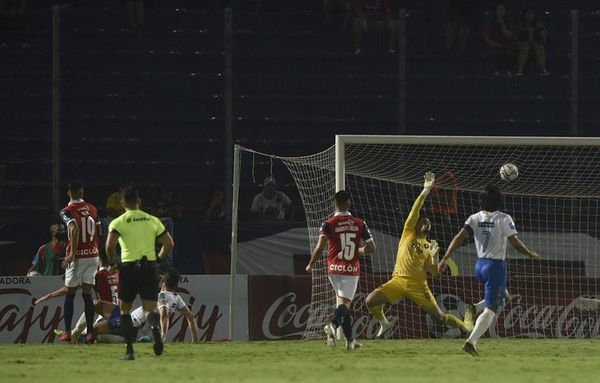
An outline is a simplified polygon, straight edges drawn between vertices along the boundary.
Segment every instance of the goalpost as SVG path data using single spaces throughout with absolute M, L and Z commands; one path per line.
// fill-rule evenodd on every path
M 281 160 L 290 172 L 300 193 L 306 216 L 310 250 L 316 244 L 320 224 L 332 213 L 331 199 L 336 190 L 347 189 L 353 197 L 352 213 L 366 220 L 373 233 L 378 249 L 375 254 L 364 258 L 359 286 L 353 307 L 355 330 L 359 338 L 373 338 L 379 325 L 367 312 L 364 300 L 369 292 L 390 278 L 404 221 L 422 187 L 423 175 L 427 170 L 436 173 L 436 186 L 426 201 L 423 211 L 432 221 L 431 239 L 437 239 L 443 251 L 469 215 L 479 210 L 479 191 L 489 182 L 499 185 L 504 195 L 504 211 L 513 216 L 520 236 L 529 247 L 538 251 L 543 259 L 539 261 L 528 260 L 509 247 L 507 258 L 511 299 L 490 330 L 492 336 L 521 337 L 597 337 L 600 330 L 600 316 L 596 310 L 582 310 L 576 303 L 579 298 L 596 298 L 600 296 L 600 163 L 600 138 L 406 136 L 336 135 L 335 146 L 317 154 L 301 157 L 271 157 Z M 429 285 L 442 309 L 462 318 L 465 304 L 481 300 L 484 292 L 472 274 L 477 252 L 470 241 L 456 252 L 450 274 L 429 279 Z M 460 332 L 436 324 L 412 303 L 403 301 L 387 308 L 386 314 L 395 323 L 391 338 L 460 337 Z M 306 339 L 323 338 L 323 328 L 333 312 L 335 297 L 327 279 L 325 254 L 314 267 L 311 309 L 305 335 Z M 507 162 L 518 166 L 520 175 L 516 181 L 504 182 L 499 177 L 499 168 Z

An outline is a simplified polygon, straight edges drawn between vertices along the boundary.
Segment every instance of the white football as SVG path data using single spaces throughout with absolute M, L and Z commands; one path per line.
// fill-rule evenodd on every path
M 509 163 L 508 163 L 501 166 L 500 171 L 500 177 L 505 181 L 512 181 L 517 179 L 519 174 L 519 171 L 517 166 L 513 164 Z

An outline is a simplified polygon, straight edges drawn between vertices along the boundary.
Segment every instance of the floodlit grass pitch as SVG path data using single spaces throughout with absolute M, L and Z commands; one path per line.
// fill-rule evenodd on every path
M 162 357 L 153 356 L 150 344 L 136 344 L 137 361 L 128 362 L 118 360 L 124 350 L 124 345 L 0 345 L 0 382 L 171 382 L 192 381 L 215 382 L 361 382 L 377 383 L 386 382 L 434 382 L 438 383 L 487 381 L 498 382 L 552 382 L 597 381 L 600 356 L 600 340 L 541 340 L 483 339 L 480 345 L 481 358 L 474 358 L 461 351 L 462 340 L 402 340 L 364 341 L 362 349 L 349 353 L 342 347 L 332 351 L 321 341 L 237 342 L 232 343 L 168 344 Z

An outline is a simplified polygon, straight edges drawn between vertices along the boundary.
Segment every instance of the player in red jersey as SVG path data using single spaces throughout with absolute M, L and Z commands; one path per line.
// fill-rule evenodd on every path
M 105 254 L 101 253 L 99 257 L 100 261 L 100 267 L 95 276 L 95 284 L 94 288 L 98 298 L 94 303 L 94 309 L 98 317 L 93 324 L 110 319 L 120 314 L 118 290 L 119 277 L 118 270 L 111 270 L 108 266 L 108 260 Z M 87 319 L 84 312 L 80 317 L 71 334 L 73 342 L 76 342 L 78 337 L 83 333 L 87 323 Z M 86 332 L 86 338 L 88 332 Z
M 66 330 L 64 335 L 60 338 L 63 343 L 71 340 L 71 327 L 73 314 L 74 298 L 77 287 L 81 286 L 87 329 L 86 341 L 91 342 L 93 338 L 94 304 L 91 293 L 92 288 L 95 283 L 95 275 L 98 268 L 98 257 L 99 253 L 98 240 L 99 235 L 97 222 L 98 222 L 97 210 L 95 206 L 83 200 L 84 187 L 81 182 L 76 181 L 69 183 L 67 193 L 70 199 L 68 205 L 60 211 L 60 216 L 67 228 L 69 240 L 63 266 L 66 270 L 65 277 L 65 285 L 68 289 L 64 305 L 64 321 Z
M 376 248 L 371 232 L 363 220 L 352 216 L 349 211 L 351 204 L 350 194 L 344 190 L 336 192 L 333 202 L 336 213 L 321 225 L 320 236 L 309 263 L 306 267 L 306 272 L 311 272 L 314 264 L 329 241 L 327 268 L 330 282 L 336 292 L 337 306 L 331 323 L 326 325 L 324 329 L 327 336 L 327 343 L 331 348 L 335 347 L 336 338 L 335 333 L 337 328 L 341 326 L 347 341 L 347 350 L 352 350 L 361 346 L 354 340 L 352 329 L 351 303 L 354 297 L 357 288 L 360 271 L 359 256 L 374 252 Z M 365 246 L 361 247 L 361 241 L 365 241 Z
M 99 300 L 111 302 L 118 305 L 119 301 L 118 287 L 119 283 L 119 275 L 118 270 L 109 268 L 108 260 L 105 254 L 101 253 L 99 257 L 100 261 L 100 267 L 97 272 L 95 278 L 95 289 Z

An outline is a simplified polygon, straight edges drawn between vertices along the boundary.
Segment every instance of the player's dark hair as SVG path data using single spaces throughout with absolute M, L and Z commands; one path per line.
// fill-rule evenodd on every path
M 492 212 L 497 210 L 501 208 L 503 200 L 502 199 L 502 194 L 497 186 L 492 184 L 487 184 L 484 189 L 480 196 L 483 210 Z
M 59 225 L 61 226 L 63 225 L 63 221 L 59 218 L 52 218 L 50 223 L 50 227 L 55 225 Z
M 180 275 L 176 268 L 171 268 L 169 271 L 164 274 L 164 282 L 166 286 L 169 290 L 175 290 L 177 287 L 180 279 Z
M 339 205 L 352 203 L 351 202 L 351 197 L 349 192 L 344 190 L 340 190 L 342 191 L 338 191 L 334 196 L 334 199 L 335 203 Z
M 129 186 L 122 187 L 121 190 L 121 195 L 126 204 L 134 205 L 138 203 L 139 198 L 139 193 L 136 187 L 131 185 L 127 185 Z
M 72 181 L 68 183 L 68 188 L 69 192 L 74 193 L 78 193 L 84 190 L 84 183 L 81 181 Z

